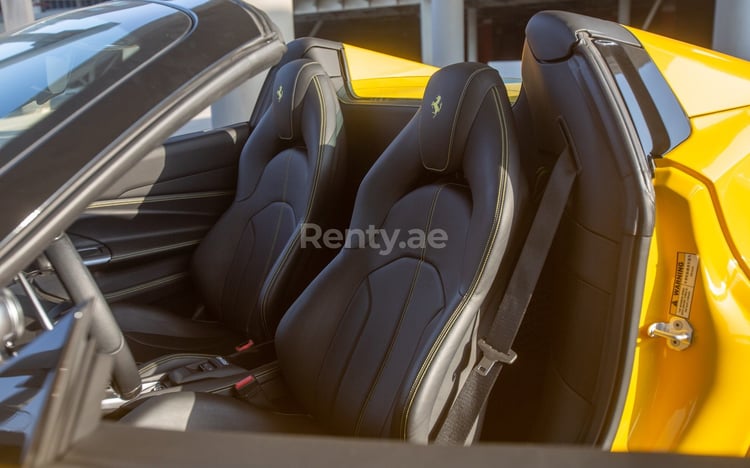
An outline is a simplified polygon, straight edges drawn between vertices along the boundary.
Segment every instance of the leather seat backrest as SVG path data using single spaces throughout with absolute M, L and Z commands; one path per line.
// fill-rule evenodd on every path
M 250 125 L 256 126 L 273 101 L 274 91 L 273 87 L 278 70 L 291 61 L 304 58 L 318 62 L 327 74 L 337 91 L 344 86 L 339 55 L 339 50 L 343 47 L 341 43 L 313 37 L 301 37 L 287 43 L 287 50 L 278 63 L 269 69 L 258 96 L 257 101 L 250 118 Z
M 251 134 L 240 156 L 236 196 L 233 203 L 203 240 L 193 258 L 193 271 L 196 284 L 209 312 L 217 319 L 254 339 L 270 339 L 282 314 L 306 283 L 306 269 L 316 264 L 314 256 L 327 254 L 313 249 L 302 249 L 299 238 L 301 225 L 305 223 L 330 224 L 335 208 L 334 202 L 344 175 L 345 144 L 341 113 L 337 98 L 329 79 L 319 64 L 307 59 L 299 59 L 286 64 L 277 71 L 274 81 L 273 101 Z
M 335 433 L 363 436 L 392 437 L 425 442 L 473 360 L 478 313 L 503 260 L 511 228 L 518 215 L 519 157 L 508 96 L 497 72 L 483 65 L 465 63 L 449 66 L 437 72 L 429 82 L 420 110 L 368 172 L 359 190 L 348 237 L 349 243 L 293 304 L 278 327 L 276 342 L 281 370 L 297 398 L 322 423 Z M 372 234 L 373 242 L 360 242 L 376 230 L 383 230 L 385 236 Z

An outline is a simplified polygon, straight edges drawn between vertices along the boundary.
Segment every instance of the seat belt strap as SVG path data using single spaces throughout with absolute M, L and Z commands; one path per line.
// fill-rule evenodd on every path
M 444 445 L 465 445 L 468 438 L 489 396 L 503 365 L 513 363 L 517 357 L 511 348 L 522 322 L 550 249 L 578 173 L 578 164 L 567 146 L 556 162 L 506 290 L 486 336 L 477 342 L 482 354 L 480 361 L 471 372 L 450 408 L 437 436 L 435 442 Z

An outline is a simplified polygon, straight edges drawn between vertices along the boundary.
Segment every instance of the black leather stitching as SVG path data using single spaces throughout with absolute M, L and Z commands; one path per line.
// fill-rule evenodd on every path
M 500 125 L 502 150 L 499 171 L 499 184 L 495 216 L 492 226 L 492 231 L 487 240 L 481 265 L 477 271 L 470 287 L 463 299 L 456 308 L 428 353 L 427 357 L 423 363 L 409 392 L 406 405 L 402 414 L 401 423 L 401 438 L 408 439 L 408 422 L 409 414 L 415 398 L 429 366 L 445 338 L 454 325 L 460 313 L 466 306 L 470 297 L 484 274 L 487 258 L 492 252 L 496 238 L 500 231 L 500 224 L 505 207 L 505 198 L 509 182 L 509 174 L 507 170 L 509 158 L 508 127 L 500 102 L 500 96 L 496 88 L 492 88 L 492 94 Z

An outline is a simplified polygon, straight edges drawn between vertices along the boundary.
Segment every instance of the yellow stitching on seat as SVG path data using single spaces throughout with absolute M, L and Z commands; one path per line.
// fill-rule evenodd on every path
M 312 78 L 317 90 L 317 94 L 321 117 L 320 137 L 312 186 L 304 218 L 305 222 L 309 219 L 313 204 L 314 199 L 319 183 L 319 176 L 325 145 L 323 138 L 327 122 L 326 108 L 324 103 L 322 89 L 317 74 Z M 282 266 L 286 263 L 287 259 L 291 254 L 300 236 L 300 229 L 296 229 L 294 236 L 288 243 L 281 260 L 278 264 L 280 267 L 275 269 L 268 286 L 267 291 L 271 291 L 275 286 L 277 280 Z M 259 314 L 264 334 L 270 334 L 267 321 L 267 306 L 269 298 L 269 294 L 265 294 L 261 302 Z
M 273 263 L 272 261 L 274 246 L 275 248 L 277 242 L 284 210 L 280 207 L 275 230 L 266 261 L 262 271 L 262 278 L 265 278 Z M 288 177 L 292 156 L 288 155 L 287 157 L 285 170 L 284 183 L 282 190 L 281 201 L 290 206 L 286 201 L 286 193 L 288 186 Z M 262 293 L 265 281 L 262 281 L 258 290 L 258 294 L 253 302 L 253 306 L 257 303 L 258 299 Z M 248 333 L 248 331 L 251 315 L 247 314 L 245 321 L 245 333 Z M 247 266 L 247 263 L 242 272 L 243 276 Z M 235 295 L 236 300 L 237 295 Z
M 420 274 L 422 265 L 424 262 L 427 246 L 425 243 L 422 247 L 419 260 L 412 279 L 409 292 L 402 308 L 400 317 L 393 335 L 393 337 L 380 366 L 366 398 L 361 408 L 355 428 L 355 436 L 359 434 L 363 420 L 365 411 L 370 401 L 384 369 L 393 347 L 395 341 L 398 337 L 404 317 L 410 306 L 414 290 Z M 429 232 L 439 196 L 447 184 L 441 184 L 438 188 L 433 198 L 424 232 Z
M 451 316 L 433 345 L 421 367 L 407 397 L 407 403 L 402 416 L 400 435 L 403 439 L 407 439 L 408 419 L 416 395 L 429 367 L 443 342 L 468 302 L 484 273 L 488 259 L 493 250 L 500 228 L 509 176 L 506 170 L 504 176 L 500 171 L 498 194 L 495 210 L 495 216 L 493 224 L 493 231 L 488 239 L 488 243 L 484 251 L 480 268 L 475 276 L 469 289 Z M 496 109 L 501 126 L 501 141 L 502 147 L 499 171 L 506 167 L 509 160 L 508 134 L 507 123 L 504 118 L 497 89 L 493 87 L 492 94 L 496 105 Z
M 292 140 L 294 137 L 294 105 L 296 94 L 298 81 L 304 69 L 309 66 L 316 65 L 318 62 L 309 62 L 300 67 L 295 79 L 292 91 L 291 102 L 290 125 L 290 137 L 281 136 L 280 134 L 279 138 L 286 140 Z
M 450 163 L 453 141 L 459 115 L 466 91 L 475 76 L 481 72 L 488 71 L 483 68 L 473 72 L 469 77 L 465 83 L 459 98 L 459 101 L 454 114 L 450 132 L 450 137 L 446 163 L 443 168 L 433 168 L 426 165 L 423 158 L 421 158 L 422 153 L 421 142 L 421 118 L 419 121 L 419 136 L 418 141 L 419 145 L 420 157 L 423 167 L 429 170 L 438 171 L 442 172 L 449 167 Z

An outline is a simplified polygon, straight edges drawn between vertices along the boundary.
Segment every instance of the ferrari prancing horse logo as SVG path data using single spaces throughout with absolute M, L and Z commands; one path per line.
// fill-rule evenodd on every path
M 276 93 L 277 97 L 277 102 L 281 102 L 281 101 L 283 97 L 283 87 L 284 86 L 280 85 Z
M 431 104 L 432 112 L 433 119 L 438 115 L 442 108 L 442 99 L 441 95 L 438 95 L 432 102 Z

